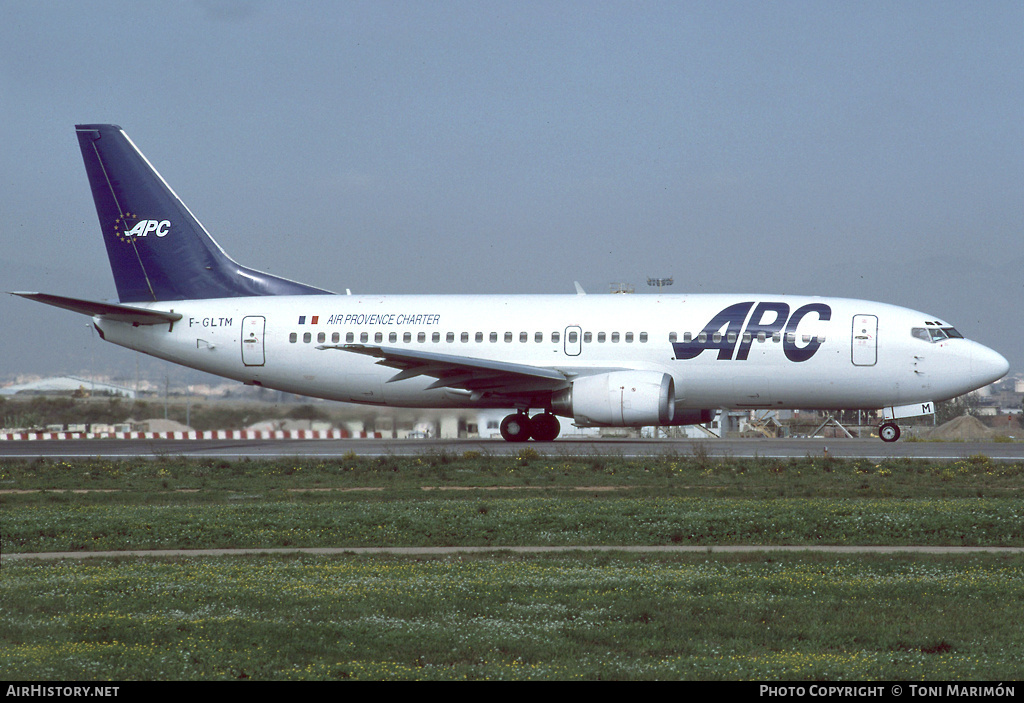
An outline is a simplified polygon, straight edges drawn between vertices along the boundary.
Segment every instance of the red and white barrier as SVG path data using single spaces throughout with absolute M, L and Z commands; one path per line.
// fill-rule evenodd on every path
M 0 433 L 0 441 L 10 441 L 25 440 L 29 441 L 85 439 L 159 439 L 182 440 L 247 440 L 292 439 L 303 440 L 365 438 L 381 438 L 381 432 L 364 432 L 352 433 L 342 429 L 324 430 L 257 431 L 253 430 L 223 430 L 196 432 L 100 432 L 96 433 L 70 432 L 26 432 Z

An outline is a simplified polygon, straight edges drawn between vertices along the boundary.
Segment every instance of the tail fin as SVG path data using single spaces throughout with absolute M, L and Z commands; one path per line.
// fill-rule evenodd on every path
M 125 303 L 248 296 L 322 294 L 330 292 L 242 267 L 227 256 L 119 126 L 94 124 L 75 126 L 120 301 Z

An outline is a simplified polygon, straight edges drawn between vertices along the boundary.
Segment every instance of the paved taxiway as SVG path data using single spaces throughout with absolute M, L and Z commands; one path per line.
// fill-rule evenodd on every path
M 29 440 L 0 442 L 0 457 L 103 457 L 151 457 L 168 456 L 213 457 L 225 459 L 299 457 L 336 457 L 351 452 L 360 456 L 402 456 L 475 451 L 497 455 L 513 455 L 527 448 L 552 456 L 603 455 L 630 457 L 656 456 L 666 454 L 691 455 L 697 452 L 711 457 L 764 458 L 791 458 L 822 457 L 871 459 L 876 461 L 900 458 L 912 458 L 952 461 L 982 454 L 995 461 L 1012 462 L 1024 461 L 1024 443 L 970 442 L 899 442 L 888 444 L 876 439 L 702 440 L 638 440 L 634 439 L 584 440 L 561 439 L 548 443 L 509 443 L 499 440 L 401 440 L 379 439 L 322 440 L 163 440 L 86 439 L 82 440 Z

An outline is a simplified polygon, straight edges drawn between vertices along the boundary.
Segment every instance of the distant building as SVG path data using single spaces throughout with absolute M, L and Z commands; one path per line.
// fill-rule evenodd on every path
M 133 399 L 137 396 L 134 389 L 105 382 L 97 381 L 70 376 L 61 376 L 42 379 L 26 383 L 12 385 L 0 388 L 0 395 L 4 396 L 27 395 L 52 395 L 85 397 L 92 396 L 102 396 L 121 397 Z

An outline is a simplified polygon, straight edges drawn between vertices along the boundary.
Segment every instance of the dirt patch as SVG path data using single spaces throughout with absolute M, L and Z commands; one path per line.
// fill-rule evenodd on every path
M 993 438 L 994 432 L 984 425 L 978 418 L 968 415 L 964 415 L 955 418 L 923 434 L 925 439 L 952 440 L 984 440 Z

